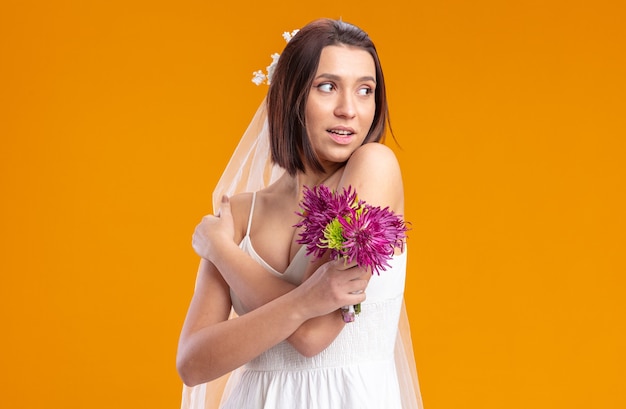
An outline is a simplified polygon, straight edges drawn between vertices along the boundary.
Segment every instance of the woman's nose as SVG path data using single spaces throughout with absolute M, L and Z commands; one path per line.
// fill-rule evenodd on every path
M 354 97 L 348 93 L 342 93 L 338 98 L 337 105 L 335 109 L 335 115 L 341 117 L 352 118 L 356 116 L 356 108 L 355 104 Z

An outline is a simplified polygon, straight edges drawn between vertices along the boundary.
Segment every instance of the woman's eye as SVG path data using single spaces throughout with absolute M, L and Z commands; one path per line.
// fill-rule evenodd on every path
M 318 89 L 324 92 L 331 92 L 334 88 L 334 86 L 332 84 L 328 83 L 324 83 L 317 86 Z
M 363 87 L 358 90 L 358 94 L 361 95 L 368 95 L 373 93 L 373 89 L 369 87 Z

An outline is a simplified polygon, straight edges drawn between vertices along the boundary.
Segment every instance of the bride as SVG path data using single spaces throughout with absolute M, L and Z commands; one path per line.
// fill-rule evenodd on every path
M 389 268 L 378 276 L 354 264 L 325 258 L 313 261 L 298 242 L 299 211 L 304 189 L 322 185 L 334 190 L 352 187 L 365 202 L 403 214 L 404 200 L 401 170 L 393 152 L 382 143 L 387 123 L 387 104 L 384 79 L 377 51 L 365 31 L 344 21 L 321 19 L 309 23 L 289 40 L 273 71 L 268 94 L 239 146 L 215 193 L 221 199 L 218 216 L 205 216 L 193 234 L 193 248 L 201 259 L 194 292 L 181 333 L 176 364 L 184 385 L 182 408 L 302 408 L 306 409 L 421 408 L 421 402 L 403 299 L 407 257 L 406 247 L 392 257 Z M 342 306 L 362 303 L 362 311 L 353 323 L 346 319 Z

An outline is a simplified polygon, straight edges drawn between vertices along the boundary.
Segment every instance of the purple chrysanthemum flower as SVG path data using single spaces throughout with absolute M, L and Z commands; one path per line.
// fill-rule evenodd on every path
M 322 256 L 328 247 L 322 244 L 325 228 L 335 219 L 342 218 L 351 213 L 352 209 L 359 207 L 362 202 L 357 200 L 356 193 L 350 188 L 344 189 L 342 193 L 333 193 L 326 185 L 320 185 L 311 189 L 305 186 L 301 205 L 302 211 L 297 214 L 303 217 L 301 221 L 293 227 L 304 228 L 297 243 L 307 245 L 307 255 L 313 254 L 318 258 Z
M 357 215 L 355 211 L 354 217 L 339 220 L 343 228 L 344 243 L 341 253 L 349 262 L 356 261 L 359 266 L 371 268 L 372 272 L 379 274 L 390 266 L 388 262 L 394 254 L 395 248 L 403 249 L 407 229 L 402 219 L 387 208 L 376 207 L 365 204 L 363 210 Z

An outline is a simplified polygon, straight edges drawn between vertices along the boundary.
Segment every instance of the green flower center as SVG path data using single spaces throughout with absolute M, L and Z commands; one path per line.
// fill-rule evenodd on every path
M 343 246 L 345 239 L 343 236 L 343 227 L 336 217 L 335 219 L 328 224 L 324 230 L 324 239 L 320 240 L 325 248 L 337 250 L 341 250 Z

